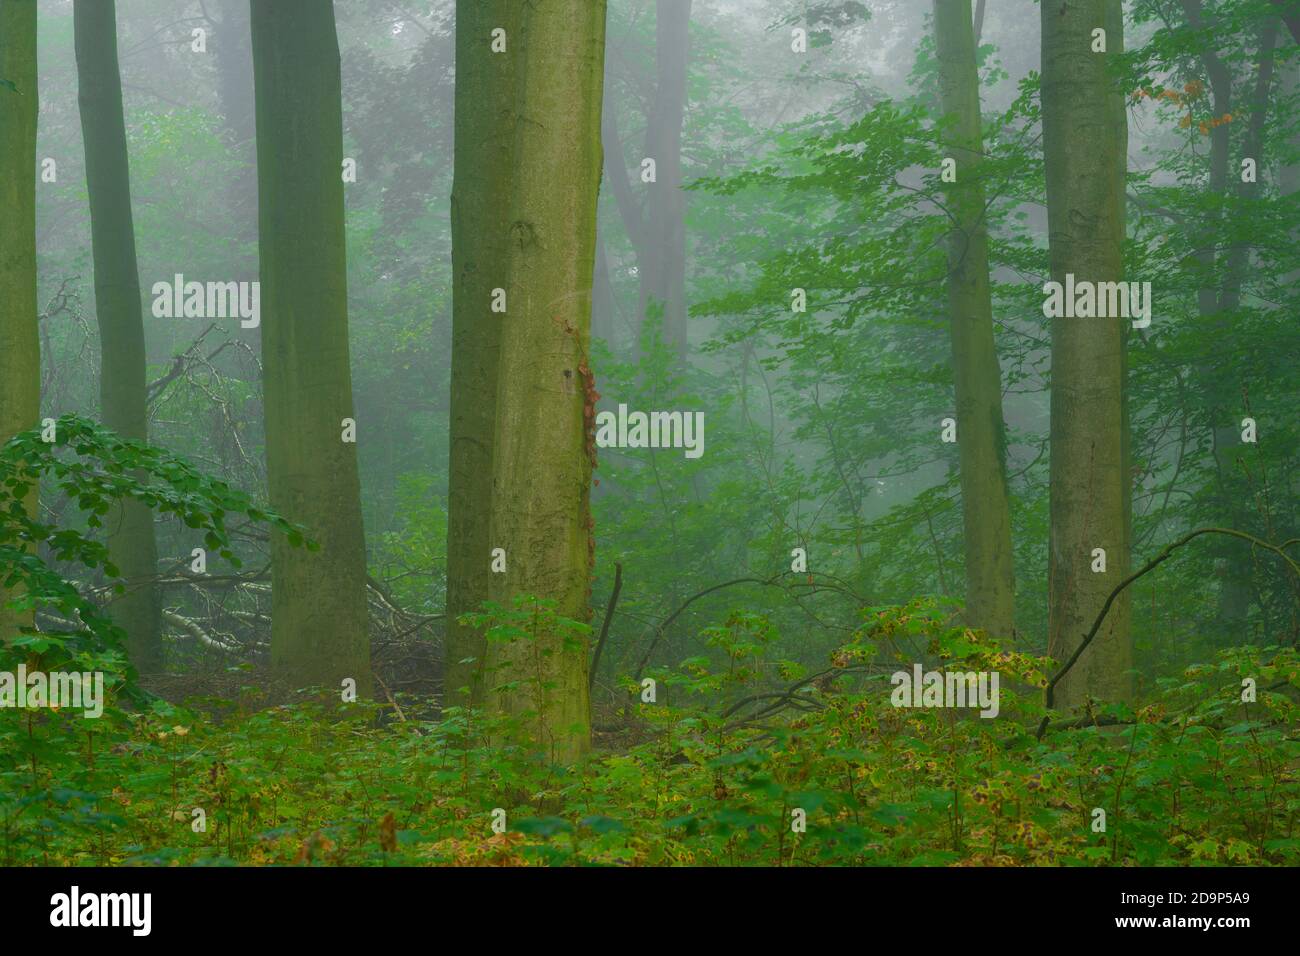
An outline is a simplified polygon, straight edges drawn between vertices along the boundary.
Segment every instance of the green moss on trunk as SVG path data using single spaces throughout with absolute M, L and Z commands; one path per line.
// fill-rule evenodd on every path
M 510 306 L 502 321 L 492 481 L 491 545 L 507 551 L 507 573 L 492 575 L 490 596 L 504 604 L 520 593 L 555 600 L 558 615 L 587 621 L 593 548 L 589 501 L 592 463 L 588 449 L 589 364 L 587 359 L 595 246 L 596 204 L 602 160 L 600 133 L 605 29 L 604 0 L 553 0 L 523 7 L 516 45 L 514 137 L 515 167 L 509 216 L 507 278 Z M 590 727 L 586 648 L 565 649 L 558 635 L 539 635 L 540 659 L 527 642 L 489 644 L 487 661 L 491 678 L 521 681 L 507 689 L 488 691 L 488 704 L 510 713 L 534 713 L 540 741 L 556 760 L 570 760 L 589 749 Z

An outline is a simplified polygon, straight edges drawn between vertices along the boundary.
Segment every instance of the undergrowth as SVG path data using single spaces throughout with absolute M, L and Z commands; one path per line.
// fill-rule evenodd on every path
M 419 702 L 336 704 L 306 694 L 301 702 L 215 719 L 202 707 L 134 701 L 118 680 L 102 719 L 49 711 L 0 710 L 0 863 L 7 865 L 225 864 L 402 865 L 1294 865 L 1300 861 L 1295 689 L 1300 686 L 1300 663 L 1293 648 L 1240 648 L 1166 680 L 1135 710 L 1112 706 L 1053 726 L 1038 740 L 1044 661 L 998 648 L 981 633 L 949 626 L 927 601 L 867 611 L 862 626 L 817 675 L 765 655 L 775 636 L 763 617 L 740 612 L 702 635 L 709 653 L 657 674 L 658 702 L 644 704 L 631 686 L 627 708 L 606 718 L 637 729 L 639 744 L 597 751 L 577 766 L 552 766 L 521 738 L 518 723 L 462 708 L 420 718 Z M 910 666 L 894 639 L 903 632 L 922 641 L 932 667 L 1002 672 L 1001 708 L 997 719 L 981 719 L 975 710 L 900 708 L 891 703 L 889 671 Z M 46 666 L 38 647 L 6 649 L 1 668 Z M 1241 701 L 1246 677 L 1258 687 L 1257 702 Z M 792 825 L 802 810 L 806 831 Z

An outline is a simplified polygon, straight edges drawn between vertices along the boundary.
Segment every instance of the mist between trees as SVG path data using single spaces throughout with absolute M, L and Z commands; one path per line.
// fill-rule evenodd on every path
M 146 862 L 759 864 L 1291 863 L 1300 859 L 1296 750 L 1300 576 L 1297 476 L 1300 6 L 1287 0 L 548 0 L 0 0 L 0 499 L 0 674 L 94 673 L 106 689 L 95 719 L 51 701 L 0 707 L 0 860 L 9 863 Z

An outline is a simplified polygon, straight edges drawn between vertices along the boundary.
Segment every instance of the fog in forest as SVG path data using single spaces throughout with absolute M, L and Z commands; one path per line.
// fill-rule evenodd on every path
M 88 768 L 80 707 L 31 714 L 0 678 L 0 812 L 71 786 L 80 793 L 51 832 L 23 818 L 0 841 L 4 865 L 142 862 L 707 865 L 1294 865 L 1300 609 L 1297 419 L 1300 11 L 1273 0 L 521 0 L 0 0 L 0 441 L 0 672 L 105 674 L 98 763 Z M 178 733 L 197 755 L 155 780 Z M 317 781 L 314 760 L 353 770 Z

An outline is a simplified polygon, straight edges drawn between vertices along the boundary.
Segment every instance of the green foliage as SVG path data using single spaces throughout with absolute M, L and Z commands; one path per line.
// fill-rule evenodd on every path
M 247 495 L 199 471 L 184 460 L 148 444 L 121 437 L 92 421 L 68 414 L 53 424 L 54 441 L 43 440 L 44 426 L 17 434 L 0 449 L 0 584 L 11 607 L 26 612 L 56 613 L 62 623 L 37 629 L 25 626 L 18 636 L 0 635 L 0 670 L 25 660 L 32 669 L 106 672 L 114 686 L 137 696 L 129 681 L 133 675 L 124 656 L 125 636 L 103 610 L 68 579 L 69 573 L 102 570 L 115 594 L 125 589 L 103 543 L 92 537 L 124 499 L 138 501 L 161 515 L 172 516 L 201 535 L 205 547 L 238 568 L 240 560 L 232 551 L 226 518 L 235 514 L 285 533 L 294 543 L 314 548 L 301 529 L 270 510 L 256 506 Z M 57 526 L 30 507 L 43 483 L 46 491 L 63 497 L 84 517 L 85 530 Z
M 104 676 L 103 714 L 92 717 L 57 709 L 0 710 L 0 772 L 5 839 L 34 840 L 40 854 L 22 860 L 48 863 L 50 840 L 84 840 L 103 844 L 109 830 L 126 821 L 122 813 L 99 807 L 101 797 L 94 792 L 96 760 L 113 760 L 96 749 L 123 745 L 137 728 L 175 709 L 141 691 L 124 651 L 126 636 L 98 604 L 76 587 L 69 575 L 101 569 L 119 594 L 124 587 L 104 545 L 92 537 L 124 500 L 135 500 L 201 534 L 205 547 L 238 568 L 240 561 L 231 549 L 227 520 L 234 514 L 286 534 L 294 543 L 315 549 L 299 528 L 221 481 L 205 475 L 184 460 L 148 444 L 123 438 L 90 420 L 68 414 L 53 424 L 54 441 L 43 440 L 44 426 L 17 434 L 0 449 L 0 584 L 12 609 L 40 613 L 43 627 L 23 627 L 18 635 L 0 635 L 0 670 L 12 679 L 20 664 L 30 673 L 74 672 Z M 43 484 L 46 494 L 68 500 L 84 519 L 85 530 L 55 525 L 28 508 Z M 141 785 L 151 785 L 157 777 L 152 770 L 141 775 Z
M 1300 859 L 1295 823 L 1300 797 L 1294 758 L 1295 703 L 1283 690 L 1300 687 L 1300 661 L 1293 649 L 1242 648 L 1164 682 L 1157 696 L 1138 713 L 1098 713 L 1092 725 L 1034 736 L 1041 662 L 1003 650 L 982 634 L 951 626 L 929 601 L 867 610 L 860 629 L 832 655 L 828 674 L 801 685 L 799 703 L 758 721 L 685 705 L 684 698 L 730 686 L 733 695 L 769 686 L 781 668 L 763 655 L 774 636 L 765 620 L 739 611 L 706 638 L 723 659 L 716 669 L 697 659 L 683 662 L 669 691 L 676 705 L 626 704 L 643 738 L 629 746 L 603 749 L 578 767 L 558 768 L 509 736 L 506 719 L 450 708 L 438 721 L 377 721 L 374 704 L 326 712 L 313 703 L 274 708 L 219 724 L 161 702 L 129 722 L 102 725 L 77 749 L 45 746 L 67 714 L 8 722 L 0 766 L 0 862 L 81 864 L 726 865 L 1296 864 Z M 937 666 L 1004 671 L 1002 715 L 993 721 L 948 709 L 900 709 L 891 705 L 886 675 L 918 645 Z M 525 635 L 535 608 L 486 612 L 503 639 Z M 1242 676 L 1259 681 L 1259 703 L 1239 702 Z M 1091 831 L 1093 808 L 1107 811 L 1107 831 Z M 493 833 L 492 811 L 506 811 L 506 832 Z M 791 830 L 794 809 L 806 812 L 807 832 Z M 194 808 L 204 809 L 208 828 L 194 832 Z
M 63 419 L 52 447 L 23 435 L 0 454 L 0 580 L 42 625 L 0 648 L 0 666 L 105 672 L 110 700 L 102 720 L 46 711 L 0 711 L 0 863 L 1113 864 L 1296 864 L 1296 654 L 1294 577 L 1248 545 L 1186 549 L 1132 587 L 1142 703 L 1058 718 L 1039 741 L 1046 627 L 1049 348 L 1039 292 L 1048 269 L 1037 74 L 1007 85 L 994 45 L 981 46 L 993 293 L 1005 398 L 1018 591 L 1016 643 L 1002 646 L 952 623 L 961 599 L 961 510 L 954 448 L 935 444 L 935 424 L 954 404 L 942 283 L 946 274 L 934 42 L 922 28 L 912 64 L 880 65 L 871 37 L 904 51 L 927 5 L 773 0 L 693 16 L 684 144 L 692 353 L 685 368 L 638 314 L 638 250 L 610 189 L 601 189 L 600 234 L 615 300 L 608 339 L 591 343 L 602 407 L 704 409 L 709 451 L 693 460 L 672 449 L 601 449 L 593 494 L 597 622 L 619 561 L 624 583 L 594 686 L 597 753 L 581 767 L 555 768 L 529 745 L 526 718 L 449 708 L 434 721 L 432 697 L 328 710 L 307 702 L 214 721 L 207 700 L 182 709 L 139 693 L 102 604 L 116 577 L 95 534 L 123 496 L 175 518 L 158 529 L 164 553 L 187 553 L 196 531 L 234 563 L 252 547 L 231 537 L 236 515 L 299 534 L 185 461 L 252 489 L 264 482 L 258 355 L 233 326 L 195 344 L 203 326 L 146 321 L 159 381 L 185 349 L 201 358 L 151 396 L 151 433 L 174 457 Z M 1261 31 L 1275 12 L 1269 0 L 1217 0 L 1198 30 L 1175 4 L 1132 3 L 1123 75 L 1133 134 L 1125 277 L 1153 282 L 1156 316 L 1129 344 L 1136 563 L 1191 526 L 1232 525 L 1278 543 L 1295 537 L 1296 409 L 1297 97 L 1282 84 L 1297 49 L 1282 32 L 1263 130 L 1259 190 L 1239 189 L 1236 162 L 1249 153 Z M 363 5 L 338 5 L 348 154 L 365 173 L 347 187 L 352 358 L 370 572 L 398 604 L 425 617 L 387 628 L 381 645 L 403 660 L 436 658 L 445 585 L 452 93 L 452 5 L 422 0 L 381 31 Z M 256 277 L 252 145 L 232 114 L 251 88 L 239 65 L 160 50 L 146 83 L 127 91 L 141 277 Z M 77 301 L 89 298 L 84 196 L 41 190 L 45 414 L 97 407 L 95 336 Z M 654 4 L 611 2 L 608 106 L 622 135 L 606 147 L 614 170 L 640 164 L 656 66 Z M 891 706 L 888 675 L 919 661 L 932 669 L 996 670 L 1005 677 L 1000 717 Z M 585 640 L 588 625 L 560 620 L 546 604 L 525 599 L 475 616 L 493 640 L 528 644 L 550 628 Z M 42 115 L 50 156 L 78 152 L 76 110 Z M 41 80 L 47 102 L 75 102 L 75 70 L 55 56 Z M 1205 67 L 1211 53 L 1227 66 L 1233 120 L 1216 113 Z M 67 10 L 44 9 L 45 52 L 73 50 Z M 148 6 L 120 23 L 123 50 L 154 47 Z M 808 27 L 811 54 L 788 65 L 789 26 Z M 1248 413 L 1261 423 L 1258 444 L 1239 447 L 1233 427 Z M 165 94 L 189 80 L 210 92 L 180 108 Z M 1226 137 L 1226 186 L 1212 170 L 1214 137 Z M 26 515 L 38 479 L 54 512 Z M 810 574 L 789 572 L 793 546 L 807 550 Z M 659 702 L 642 705 L 640 676 L 657 681 Z M 984 35 L 1020 57 L 995 19 Z M 1259 703 L 1240 703 L 1242 678 L 1257 680 Z M 1250 250 L 1236 300 L 1233 253 Z M 494 836 L 488 814 L 507 810 L 508 832 Z M 808 291 L 808 312 L 790 311 L 793 287 Z M 793 808 L 808 811 L 807 833 L 790 832 Z M 1107 833 L 1090 831 L 1094 807 L 1108 812 Z M 207 810 L 207 831 L 191 830 L 193 808 Z M 1246 597 L 1229 620 L 1229 584 Z M 526 669 L 493 680 L 535 682 Z

